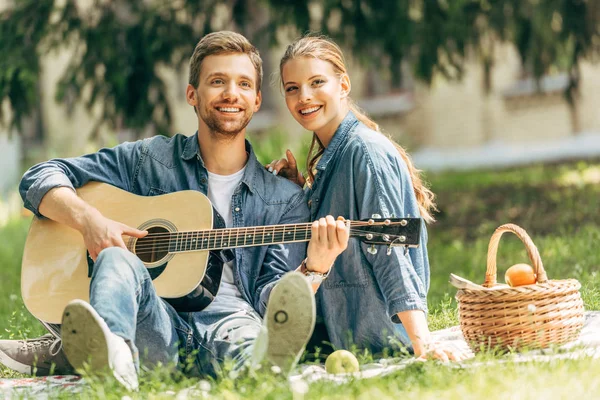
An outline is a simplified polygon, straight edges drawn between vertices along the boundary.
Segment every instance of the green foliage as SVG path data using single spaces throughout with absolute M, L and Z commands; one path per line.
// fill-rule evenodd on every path
M 322 17 L 310 23 L 308 4 L 267 0 L 278 21 L 295 24 L 300 32 L 306 32 L 310 26 L 327 34 L 350 49 L 367 64 L 377 68 L 391 71 L 395 87 L 403 78 L 399 63 L 405 61 L 411 65 L 415 76 L 430 83 L 437 72 L 450 79 L 462 78 L 467 53 L 471 49 L 476 50 L 485 69 L 487 91 L 490 84 L 489 75 L 495 61 L 493 51 L 495 42 L 514 44 L 518 50 L 526 73 L 538 78 L 555 68 L 568 72 L 571 81 L 566 93 L 568 100 L 574 99 L 579 82 L 578 64 L 584 57 L 592 58 L 600 53 L 600 0 L 564 0 L 431 0 L 380 1 L 330 0 L 321 3 Z
M 160 73 L 160 67 L 173 67 L 179 70 L 189 59 L 197 42 L 204 34 L 216 30 L 220 2 L 187 0 L 174 2 L 121 0 L 107 1 L 94 0 L 87 6 L 75 0 L 19 0 L 0 13 L 0 44 L 3 56 L 0 72 L 0 102 L 7 99 L 13 112 L 11 118 L 1 117 L 18 126 L 24 117 L 29 115 L 39 100 L 36 93 L 41 68 L 39 64 L 41 57 L 53 50 L 69 50 L 70 60 L 58 84 L 56 99 L 71 111 L 76 103 L 82 103 L 89 111 L 93 108 L 99 113 L 94 123 L 93 134 L 104 124 L 117 131 L 131 130 L 139 136 L 143 134 L 171 134 L 172 110 L 167 98 L 167 85 Z M 243 7 L 233 7 L 237 20 L 249 22 L 253 20 Z
M 574 102 L 580 82 L 579 61 L 600 55 L 600 0 L 406 0 L 392 1 L 366 0 L 329 0 L 321 2 L 302 2 L 287 0 L 235 0 L 227 4 L 232 19 L 226 28 L 241 31 L 252 40 L 276 45 L 279 29 L 293 26 L 300 34 L 316 28 L 352 50 L 365 64 L 391 72 L 393 87 L 400 87 L 402 81 L 401 62 L 408 62 L 416 77 L 430 83 L 437 72 L 450 79 L 459 79 L 463 76 L 466 54 L 474 48 L 484 66 L 486 91 L 490 89 L 494 42 L 514 43 L 519 52 L 526 72 L 538 78 L 555 68 L 569 72 L 570 83 L 565 96 Z M 180 68 L 189 57 L 197 40 L 205 34 L 218 28 L 223 3 L 215 0 L 207 1 L 184 0 L 175 2 L 117 0 L 108 2 L 96 0 L 86 7 L 73 0 L 17 0 L 0 13 L 0 49 L 3 55 L 0 65 L 0 102 L 8 100 L 12 112 L 10 116 L 0 114 L 0 121 L 17 127 L 36 105 L 40 71 L 40 58 L 52 50 L 67 49 L 72 51 L 71 58 L 58 86 L 57 99 L 70 109 L 77 103 L 83 103 L 87 109 L 97 108 L 99 112 L 94 127 L 106 124 L 114 130 L 133 130 L 137 135 L 152 133 L 169 134 L 173 111 L 166 97 L 167 86 L 158 70 L 163 66 Z M 269 19 L 262 23 L 259 14 L 268 11 Z
M 11 104 L 12 116 L 4 115 L 4 107 L 0 107 L 0 124 L 20 128 L 22 120 L 33 111 L 33 107 L 38 100 L 36 94 L 40 70 L 39 57 L 44 47 L 44 39 L 48 33 L 48 19 L 52 10 L 52 1 L 42 0 L 34 2 L 21 0 L 15 2 L 15 6 L 0 13 L 0 60 L 0 104 L 7 100 Z
M 285 157 L 285 153 L 287 149 L 291 150 L 298 163 L 299 170 L 304 173 L 306 166 L 306 161 L 310 144 L 310 135 L 306 134 L 302 141 L 298 142 L 294 145 L 289 144 L 290 138 L 287 132 L 279 127 L 268 131 L 259 133 L 253 133 L 249 135 L 249 139 L 253 145 L 253 149 L 259 161 L 264 165 L 271 162 Z

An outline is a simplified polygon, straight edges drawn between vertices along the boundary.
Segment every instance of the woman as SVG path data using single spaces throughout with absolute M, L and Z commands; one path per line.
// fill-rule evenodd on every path
M 313 221 L 328 215 L 342 215 L 352 220 L 371 218 L 375 215 L 383 217 L 420 217 L 427 222 L 433 222 L 432 212 L 435 208 L 432 193 L 424 184 L 404 149 L 379 132 L 378 125 L 357 108 L 350 98 L 351 85 L 340 48 L 328 38 L 309 36 L 297 40 L 288 47 L 280 63 L 280 73 L 287 106 L 295 119 L 306 129 L 314 133 L 308 158 L 306 182 L 297 169 L 295 160 L 289 149 L 286 158 L 271 163 L 266 167 L 275 174 L 280 174 L 305 187 Z M 357 240 L 351 240 L 346 251 L 339 256 L 333 265 L 320 265 L 318 260 L 306 259 L 308 269 L 323 273 L 331 272 L 317 292 L 318 309 L 334 347 L 342 348 L 354 345 L 380 354 L 399 342 L 414 351 L 415 356 L 437 358 L 445 361 L 465 359 L 466 355 L 432 341 L 426 318 L 427 308 L 426 297 L 429 286 L 429 265 L 427 253 L 427 232 L 423 226 L 419 247 L 407 251 L 402 247 L 393 247 L 388 255 L 387 247 L 380 247 L 375 254 L 367 245 Z

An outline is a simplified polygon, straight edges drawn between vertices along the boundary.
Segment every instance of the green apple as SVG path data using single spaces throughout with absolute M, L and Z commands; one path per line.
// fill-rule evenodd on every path
M 351 373 L 359 371 L 359 363 L 356 357 L 350 352 L 346 350 L 337 350 L 329 355 L 326 360 L 325 365 L 326 371 L 331 374 Z

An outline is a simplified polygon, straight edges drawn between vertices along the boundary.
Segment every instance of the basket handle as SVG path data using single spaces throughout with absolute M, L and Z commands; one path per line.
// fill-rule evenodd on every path
M 484 287 L 493 287 L 497 282 L 497 268 L 496 261 L 499 242 L 502 235 L 506 232 L 512 232 L 522 241 L 525 246 L 536 275 L 536 279 L 538 283 L 544 283 L 549 281 L 540 256 L 538 250 L 525 230 L 518 226 L 513 224 L 506 224 L 497 228 L 491 238 L 489 243 L 487 257 L 487 267 L 485 281 L 483 284 Z

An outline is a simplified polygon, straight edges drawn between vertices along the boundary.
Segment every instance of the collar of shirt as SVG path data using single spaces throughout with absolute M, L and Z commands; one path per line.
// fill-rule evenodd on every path
M 340 124 L 333 136 L 329 144 L 326 148 L 317 165 L 316 170 L 325 170 L 328 164 L 332 159 L 340 145 L 344 143 L 349 134 L 358 123 L 358 120 L 352 111 L 349 111 L 348 113 Z
M 256 168 L 262 168 L 255 155 L 249 141 L 245 139 L 245 147 L 248 154 L 248 160 L 246 164 L 246 167 L 242 181 L 252 193 L 255 191 L 256 175 Z M 188 161 L 196 157 L 200 162 L 203 168 L 206 170 L 205 165 L 200 153 L 198 138 L 198 133 L 196 130 L 196 133 L 186 139 L 187 142 L 181 156 L 183 159 Z

